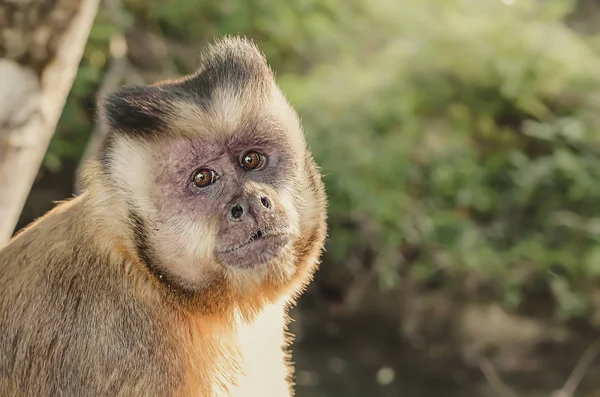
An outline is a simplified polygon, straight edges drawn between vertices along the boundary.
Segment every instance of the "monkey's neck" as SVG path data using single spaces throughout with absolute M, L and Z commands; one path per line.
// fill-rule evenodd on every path
M 187 317 L 182 324 L 173 323 L 173 332 L 187 337 L 178 339 L 180 345 L 178 350 L 187 366 L 184 395 L 200 395 L 210 397 L 244 397 L 251 396 L 280 397 L 289 395 L 288 368 L 285 351 L 286 344 L 285 333 L 287 319 L 283 303 L 266 305 L 254 318 L 252 322 L 239 321 L 224 327 L 215 326 L 211 319 L 197 316 Z
M 253 396 L 278 397 L 289 395 L 289 385 L 288 381 L 289 371 L 285 348 L 289 343 L 285 336 L 288 318 L 283 304 L 268 304 L 262 312 L 258 314 L 254 322 L 248 325 L 238 325 L 238 342 L 242 358 L 242 365 L 241 372 L 238 376 L 238 383 L 231 391 L 231 397 Z

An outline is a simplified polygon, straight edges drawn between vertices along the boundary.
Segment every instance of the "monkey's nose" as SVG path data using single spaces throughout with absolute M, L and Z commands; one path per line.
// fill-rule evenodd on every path
M 240 220 L 242 217 L 244 213 L 244 208 L 239 204 L 235 204 L 237 205 L 232 206 L 229 213 L 229 218 L 232 220 Z
M 248 198 L 241 198 L 234 201 L 230 204 L 227 216 L 229 221 L 237 222 L 244 221 L 248 216 L 257 223 L 263 214 L 272 210 L 273 204 L 269 198 L 265 196 L 255 196 Z

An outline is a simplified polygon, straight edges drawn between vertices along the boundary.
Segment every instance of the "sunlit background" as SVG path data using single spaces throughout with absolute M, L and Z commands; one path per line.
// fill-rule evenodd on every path
M 600 39 L 600 0 L 534 0 L 106 0 L 102 4 L 64 112 L 20 221 L 20 228 L 73 193 L 76 170 L 95 127 L 95 99 L 98 92 L 109 92 L 124 84 L 150 82 L 194 71 L 203 45 L 222 34 L 240 34 L 252 37 L 266 54 L 286 95 L 302 116 L 308 140 L 325 177 L 329 199 L 329 238 L 321 270 L 294 312 L 297 397 L 514 397 L 600 397 L 600 364 L 595 366 L 600 324 Z

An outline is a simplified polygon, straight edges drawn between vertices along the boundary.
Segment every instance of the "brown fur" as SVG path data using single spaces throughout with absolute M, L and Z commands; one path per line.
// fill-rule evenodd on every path
M 288 254 L 279 257 L 259 274 L 227 270 L 208 260 L 201 288 L 189 291 L 167 282 L 149 267 L 136 245 L 136 227 L 128 217 L 128 207 L 142 194 L 134 188 L 128 193 L 119 181 L 121 169 L 114 165 L 127 160 L 110 151 L 129 140 L 133 147 L 151 147 L 157 139 L 174 139 L 172 132 L 161 138 L 151 126 L 177 119 L 173 113 L 139 124 L 140 117 L 154 118 L 153 114 L 138 114 L 152 107 L 135 105 L 136 120 L 121 112 L 123 101 L 117 101 L 104 114 L 113 130 L 98 163 L 92 163 L 87 169 L 87 192 L 61 204 L 14 237 L 0 252 L 0 396 L 266 396 L 281 397 L 293 394 L 290 366 L 284 349 L 292 340 L 284 336 L 288 310 L 310 281 L 318 263 L 326 233 L 326 197 L 317 166 L 303 144 L 299 124 L 273 84 L 264 82 L 272 77 L 255 48 L 248 41 L 227 38 L 212 49 L 201 70 L 210 70 L 214 78 L 196 80 L 202 89 L 213 90 L 201 103 L 180 100 L 165 103 L 164 109 L 185 115 L 169 126 L 184 136 L 192 136 L 192 126 L 210 125 L 213 134 L 237 134 L 233 117 L 219 116 L 215 106 L 230 105 L 220 100 L 234 97 L 218 84 L 218 77 L 232 78 L 240 106 L 253 111 L 269 106 L 289 133 L 285 135 L 294 151 L 294 168 L 302 171 L 281 182 L 293 189 L 293 204 L 285 202 L 285 196 L 276 189 L 268 190 L 284 205 L 298 207 L 299 227 Z M 219 69 L 219 62 L 230 57 L 242 65 L 240 70 Z M 262 104 L 248 103 L 257 87 L 261 89 Z M 158 100 L 157 105 L 169 98 L 139 96 L 138 101 Z M 188 86 L 192 80 L 182 80 L 171 84 Z M 236 78 L 245 84 L 245 91 L 236 86 Z M 161 267 L 166 257 L 155 257 Z M 282 272 L 292 266 L 292 274 Z M 204 230 L 213 230 L 208 222 Z

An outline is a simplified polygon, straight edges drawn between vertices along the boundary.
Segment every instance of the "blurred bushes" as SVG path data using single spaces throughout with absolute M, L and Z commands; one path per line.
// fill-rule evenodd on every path
M 425 281 L 442 273 L 449 289 L 491 287 L 508 306 L 517 307 L 525 288 L 546 286 L 555 296 L 559 316 L 582 315 L 589 304 L 588 293 L 600 274 L 600 72 L 600 58 L 588 39 L 578 36 L 561 22 L 574 6 L 568 1 L 518 0 L 512 5 L 490 0 L 415 0 L 399 2 L 390 0 L 301 0 L 292 2 L 259 0 L 213 2 L 204 0 L 130 1 L 125 2 L 129 23 L 196 50 L 213 37 L 224 34 L 245 34 L 257 40 L 269 59 L 285 92 L 303 117 L 309 142 L 324 172 L 330 200 L 330 239 L 326 256 L 327 266 L 346 269 L 357 264 L 374 266 L 384 285 L 393 286 L 401 274 Z M 59 165 L 62 158 L 80 155 L 93 121 L 93 97 L 106 65 L 109 37 L 119 30 L 111 19 L 100 14 L 46 164 L 49 168 Z

